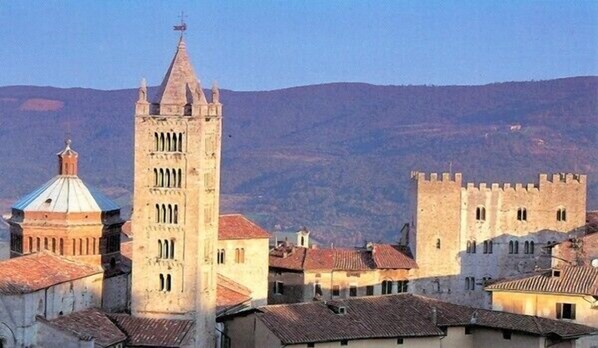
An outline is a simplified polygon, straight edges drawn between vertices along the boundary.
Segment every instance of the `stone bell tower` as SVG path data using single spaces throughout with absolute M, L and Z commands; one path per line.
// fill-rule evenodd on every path
M 213 347 L 215 334 L 216 275 L 214 265 L 214 251 L 217 240 L 219 205 L 222 106 L 219 102 L 219 90 L 214 86 L 212 90 L 212 101 L 208 102 L 191 64 L 182 36 L 171 64 L 153 101 L 148 101 L 146 84 L 142 81 L 136 106 L 135 123 L 134 189 L 132 225 L 133 234 L 132 315 L 140 317 L 195 320 L 195 347 Z

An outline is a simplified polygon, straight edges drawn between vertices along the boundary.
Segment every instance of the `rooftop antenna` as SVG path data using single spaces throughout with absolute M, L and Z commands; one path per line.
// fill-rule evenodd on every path
M 187 26 L 184 20 L 186 16 L 184 13 L 184 11 L 181 11 L 181 13 L 179 17 L 180 19 L 180 24 L 178 25 L 173 26 L 173 30 L 176 31 L 180 31 L 180 40 L 182 40 L 184 35 L 184 33 L 187 29 Z

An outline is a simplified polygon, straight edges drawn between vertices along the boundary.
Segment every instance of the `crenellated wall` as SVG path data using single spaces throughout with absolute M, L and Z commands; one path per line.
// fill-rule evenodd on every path
M 520 183 L 469 183 L 462 185 L 462 173 L 447 174 L 412 172 L 412 227 L 410 231 L 410 243 L 420 269 L 412 271 L 413 277 L 420 279 L 413 288 L 416 293 L 424 293 L 450 301 L 489 307 L 489 296 L 483 292 L 484 280 L 505 277 L 530 272 L 537 268 L 549 268 L 552 261 L 546 245 L 566 239 L 570 234 L 578 233 L 585 224 L 586 206 L 586 175 L 566 173 L 550 175 L 540 174 L 537 182 L 524 184 Z M 472 289 L 466 289 L 467 277 L 475 284 Z

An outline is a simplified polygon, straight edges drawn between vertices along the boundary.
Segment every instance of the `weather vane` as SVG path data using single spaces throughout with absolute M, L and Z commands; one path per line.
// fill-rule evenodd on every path
M 187 26 L 184 20 L 185 16 L 184 11 L 182 11 L 180 16 L 179 16 L 181 20 L 180 25 L 177 25 L 173 26 L 173 30 L 176 31 L 180 31 L 181 33 L 180 35 L 182 40 L 185 31 L 187 30 Z

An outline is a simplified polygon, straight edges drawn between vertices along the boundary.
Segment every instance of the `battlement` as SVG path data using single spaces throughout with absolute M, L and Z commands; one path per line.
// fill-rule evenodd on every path
M 462 178 L 462 173 L 455 173 L 453 174 L 444 172 L 444 173 L 429 173 L 420 172 L 416 171 L 412 171 L 410 176 L 412 180 L 423 182 L 455 182 L 461 184 Z
M 573 185 L 586 184 L 587 176 L 583 174 L 571 173 L 555 173 L 549 178 L 549 174 L 540 173 L 538 181 L 534 183 L 490 183 L 475 183 L 469 182 L 462 188 L 467 191 L 505 191 L 509 190 L 520 191 L 528 191 L 528 192 L 541 190 L 544 187 L 555 184 L 569 184 Z M 453 174 L 447 173 L 437 174 L 439 173 L 430 173 L 411 171 L 411 179 L 420 182 L 452 182 L 461 185 L 462 179 L 462 173 L 457 173 Z

